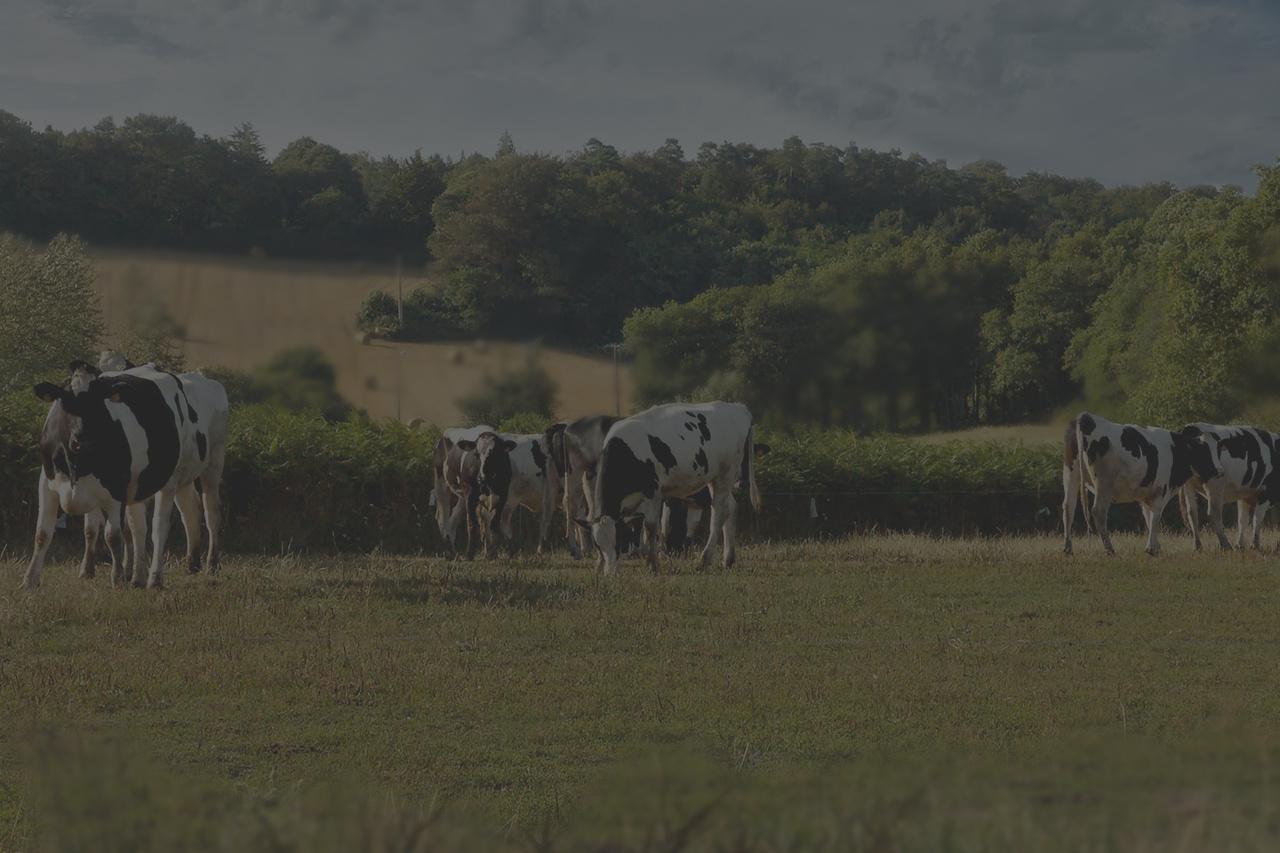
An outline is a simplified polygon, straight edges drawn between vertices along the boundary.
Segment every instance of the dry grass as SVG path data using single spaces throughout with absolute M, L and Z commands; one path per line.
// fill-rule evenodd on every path
M 1275 561 L 1258 555 L 1193 554 L 1187 539 L 1169 534 L 1165 558 L 1148 559 L 1136 537 L 1119 538 L 1120 559 L 1104 559 L 1095 539 L 1062 558 L 1057 537 L 962 540 L 884 536 L 748 547 L 736 572 L 693 573 L 683 560 L 654 577 L 630 563 L 611 581 L 561 557 L 453 566 L 433 558 L 238 558 L 215 580 L 173 574 L 170 590 L 155 595 L 78 581 L 69 563 L 49 568 L 46 587 L 34 594 L 0 591 L 0 848 L 37 849 L 598 849 L 811 849 L 1269 849 L 1280 831 L 1273 790 L 1280 714 L 1280 625 L 1274 617 Z
M 470 343 L 423 344 L 376 342 L 366 345 L 357 340 L 354 322 L 361 299 L 375 287 L 395 293 L 395 269 L 365 264 L 276 261 L 151 252 L 104 252 L 95 258 L 99 291 L 109 328 L 118 333 L 127 314 L 127 294 L 138 281 L 163 301 L 173 319 L 187 331 L 183 350 L 190 365 L 251 369 L 283 349 L 314 345 L 336 364 L 339 390 L 347 400 L 377 416 L 395 416 L 398 389 L 401 417 L 446 425 L 459 422 L 456 401 L 474 391 L 485 375 L 524 363 L 525 345 L 493 343 L 480 347 Z M 613 369 L 611 360 L 543 348 L 540 361 L 559 386 L 559 415 L 570 417 L 614 410 Z M 633 387 L 625 367 L 622 372 L 622 410 L 630 411 Z M 427 282 L 421 273 L 405 273 L 404 291 Z

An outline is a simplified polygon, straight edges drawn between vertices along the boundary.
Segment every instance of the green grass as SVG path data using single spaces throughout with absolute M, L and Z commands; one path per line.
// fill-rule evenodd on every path
M 49 567 L 41 591 L 17 592 L 20 565 L 9 562 L 0 596 L 0 849 L 116 850 L 513 849 L 963 849 L 1267 849 L 1280 842 L 1276 770 L 1280 765 L 1280 631 L 1275 602 L 1280 563 L 1259 555 L 1192 554 L 1187 540 L 1166 532 L 1164 558 L 1146 559 L 1136 538 L 1119 539 L 1120 559 L 1105 560 L 1096 541 L 1079 541 L 1075 558 L 1061 557 L 1057 538 L 946 540 L 894 536 L 750 547 L 734 572 L 693 573 L 682 560 L 655 577 L 631 562 L 611 581 L 563 558 L 450 566 L 439 560 L 389 557 L 229 558 L 217 580 L 172 572 L 164 593 L 112 590 L 105 575 L 83 583 L 68 562 Z

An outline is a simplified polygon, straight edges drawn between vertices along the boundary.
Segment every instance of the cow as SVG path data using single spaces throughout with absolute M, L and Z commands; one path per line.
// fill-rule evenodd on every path
M 754 428 L 750 411 L 742 404 L 714 402 L 702 404 L 669 404 L 656 406 L 613 424 L 606 436 L 596 472 L 591 517 L 577 520 L 580 526 L 589 527 L 598 553 L 597 566 L 610 575 L 616 571 L 619 556 L 618 525 L 635 516 L 642 517 L 651 571 L 657 568 L 657 537 L 663 498 L 685 498 L 709 486 L 711 501 L 710 534 L 701 555 L 700 566 L 705 569 L 722 534 L 724 567 L 732 567 L 736 557 L 736 501 L 732 489 L 741 478 L 746 480 L 752 505 L 759 510 L 760 498 L 755 476 Z
M 198 570 L 200 493 L 209 536 L 206 560 L 212 573 L 219 569 L 220 482 L 226 454 L 228 403 L 223 385 L 196 372 L 177 376 L 148 364 L 123 372 L 105 372 L 69 389 L 47 382 L 34 386 L 35 395 L 51 405 L 40 441 L 42 464 L 38 487 L 39 511 L 33 554 L 23 582 L 28 589 L 38 586 L 60 506 L 68 514 L 102 513 L 107 522 L 108 547 L 112 552 L 113 582 L 124 581 L 124 564 L 116 554 L 123 513 L 135 540 L 132 583 L 157 588 L 163 586 L 163 556 L 175 500 L 184 518 L 195 522 L 188 526 L 188 570 Z M 152 526 L 153 554 L 149 573 L 144 578 L 145 503 L 155 496 Z M 72 369 L 88 372 L 81 362 Z
M 1199 440 L 1208 446 L 1212 457 L 1223 475 L 1206 480 L 1193 476 L 1182 489 L 1182 511 L 1193 534 L 1196 549 L 1200 549 L 1198 493 L 1204 495 L 1208 506 L 1208 514 L 1222 550 L 1229 550 L 1232 546 L 1224 532 L 1222 519 L 1225 502 L 1237 502 L 1238 525 L 1235 547 L 1243 550 L 1246 521 L 1252 525 L 1252 548 L 1260 549 L 1260 530 L 1280 480 L 1277 451 L 1280 446 L 1280 434 L 1249 426 L 1227 426 L 1193 422 L 1183 428 L 1182 435 Z
M 515 548 L 512 518 L 517 507 L 522 506 L 540 516 L 537 553 L 542 554 L 546 547 L 554 508 L 562 487 L 562 482 L 547 451 L 545 434 L 508 435 L 487 431 L 476 440 L 475 449 L 479 463 L 478 479 L 482 501 L 488 510 L 490 539 L 496 545 L 496 535 L 500 533 L 512 554 Z
M 462 501 L 475 474 L 474 460 L 466 458 L 468 451 L 453 452 L 457 442 L 464 440 L 472 444 L 482 433 L 494 431 L 488 424 L 466 428 L 458 427 L 445 429 L 434 447 L 433 464 L 435 479 L 433 490 L 437 527 L 449 546 L 452 554 L 456 554 L 456 538 L 458 527 L 467 509 L 458 510 L 458 501 Z M 452 458 L 452 469 L 447 471 L 447 465 Z M 471 528 L 469 523 L 468 530 L 470 536 Z
M 565 533 L 571 553 L 575 559 L 583 556 L 591 546 L 588 531 L 574 523 L 579 517 L 594 517 L 593 499 L 595 474 L 606 434 L 619 418 L 606 415 L 592 415 L 564 424 L 557 423 L 547 430 L 545 437 L 555 465 L 564 485 L 563 502 L 566 528 Z
M 1158 528 L 1165 507 L 1193 476 L 1208 480 L 1220 475 L 1207 445 L 1198 439 L 1164 429 L 1117 424 L 1085 411 L 1069 423 L 1064 437 L 1063 458 L 1063 500 L 1064 553 L 1072 553 L 1072 532 L 1077 501 L 1082 502 L 1086 515 L 1086 525 L 1091 520 L 1109 555 L 1115 554 L 1107 526 L 1107 513 L 1112 503 L 1140 503 L 1148 531 L 1146 552 L 1153 556 L 1159 553 Z M 1095 496 L 1092 509 L 1088 506 L 1087 494 L 1091 490 Z
M 473 441 L 462 439 L 450 445 L 448 452 L 439 464 L 436 482 L 445 484 L 452 502 L 448 516 L 440 522 L 442 535 L 448 545 L 451 559 L 458 556 L 457 538 L 460 528 L 465 519 L 467 538 L 466 558 L 472 558 L 481 536 L 478 513 L 480 496 L 479 477 L 479 461 Z

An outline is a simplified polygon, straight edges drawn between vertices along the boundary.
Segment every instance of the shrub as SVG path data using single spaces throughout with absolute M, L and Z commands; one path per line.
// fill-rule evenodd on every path
M 549 419 L 553 416 L 555 400 L 555 384 L 545 370 L 536 362 L 536 358 L 531 355 L 523 368 L 494 376 L 486 376 L 481 391 L 458 401 L 464 417 L 470 424 L 500 424 L 517 415 L 537 415 Z
M 337 392 L 335 371 L 331 362 L 318 350 L 309 346 L 280 352 L 259 369 L 248 372 L 217 368 L 204 371 L 206 375 L 223 383 L 232 407 L 248 404 L 270 404 L 295 412 L 315 412 L 332 421 L 343 420 L 353 409 Z

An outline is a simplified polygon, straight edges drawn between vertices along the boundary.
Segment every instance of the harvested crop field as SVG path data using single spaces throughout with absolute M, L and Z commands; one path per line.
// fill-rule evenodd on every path
M 252 369 L 282 350 L 312 345 L 326 354 L 336 367 L 338 391 L 350 402 L 376 416 L 396 417 L 406 421 L 416 418 L 443 425 L 459 422 L 457 400 L 476 390 L 485 376 L 523 365 L 530 348 L 522 344 L 459 342 L 439 343 L 359 342 L 354 322 L 362 298 L 373 288 L 396 292 L 395 268 L 376 265 L 265 260 L 151 252 L 104 252 L 95 257 L 101 303 L 110 331 L 118 334 L 126 320 L 132 301 L 157 298 L 185 332 L 183 349 L 189 365 Z M 612 360 L 538 347 L 538 359 L 558 385 L 558 414 L 564 418 L 615 410 L 614 371 Z M 625 365 L 621 371 L 622 410 L 631 411 L 632 388 Z M 404 273 L 405 292 L 428 281 L 422 273 Z

